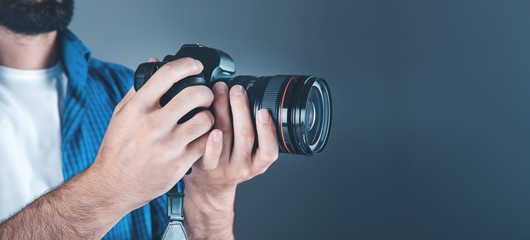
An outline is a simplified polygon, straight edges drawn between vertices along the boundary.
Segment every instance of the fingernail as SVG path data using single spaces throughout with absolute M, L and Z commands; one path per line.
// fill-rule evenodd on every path
M 222 132 L 220 131 L 215 131 L 213 134 L 213 139 L 215 143 L 221 143 L 222 139 Z
M 238 85 L 234 87 L 234 95 L 240 96 L 245 94 L 245 90 L 244 89 L 241 85 Z
M 203 66 L 201 61 L 197 60 L 195 60 L 196 64 L 199 68 L 202 68 Z
M 225 94 L 227 91 L 227 86 L 226 84 L 222 82 L 217 82 L 219 83 L 214 84 L 214 92 L 220 94 Z
M 265 123 L 269 122 L 270 118 L 268 114 L 267 115 L 267 111 L 261 111 L 257 112 L 259 113 L 259 118 L 260 122 Z

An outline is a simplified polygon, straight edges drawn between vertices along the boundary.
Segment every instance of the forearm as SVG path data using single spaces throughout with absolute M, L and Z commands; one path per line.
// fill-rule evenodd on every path
M 0 239 L 100 239 L 113 227 L 126 212 L 125 210 L 120 210 L 117 204 L 112 202 L 108 191 L 104 191 L 105 187 L 103 183 L 91 179 L 90 174 L 84 171 L 54 190 L 40 197 L 31 203 L 15 215 L 0 224 Z
M 184 224 L 185 228 L 190 239 L 196 240 L 201 239 L 234 239 L 233 229 L 234 213 L 235 187 L 234 189 L 217 195 L 202 195 L 191 191 L 187 193 L 184 199 L 184 215 L 185 213 Z

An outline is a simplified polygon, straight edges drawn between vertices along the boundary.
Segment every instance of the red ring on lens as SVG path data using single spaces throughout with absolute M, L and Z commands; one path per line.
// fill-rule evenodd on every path
M 284 136 L 283 125 L 283 106 L 286 93 L 286 92 L 291 81 L 297 75 L 293 75 L 289 80 L 285 87 L 285 89 L 282 98 L 280 110 L 280 114 L 281 134 L 283 142 L 284 145 L 288 153 L 289 152 L 291 155 L 292 153 L 287 146 Z

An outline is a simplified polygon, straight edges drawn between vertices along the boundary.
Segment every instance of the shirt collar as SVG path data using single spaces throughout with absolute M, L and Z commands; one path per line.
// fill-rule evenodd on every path
M 69 30 L 67 29 L 59 32 L 59 42 L 62 52 L 62 60 L 68 77 L 66 94 L 63 105 L 62 130 L 63 148 L 73 139 L 73 135 L 79 130 L 82 121 L 85 114 L 86 98 L 86 90 L 85 86 L 87 82 L 89 65 L 91 57 L 91 51 Z M 63 155 L 63 159 L 68 156 Z
M 87 78 L 88 74 L 88 68 L 91 57 L 91 51 L 72 33 L 68 28 L 59 32 L 59 39 L 61 47 L 62 53 L 62 58 L 65 69 L 68 74 L 69 80 L 75 87 L 83 87 L 86 83 Z

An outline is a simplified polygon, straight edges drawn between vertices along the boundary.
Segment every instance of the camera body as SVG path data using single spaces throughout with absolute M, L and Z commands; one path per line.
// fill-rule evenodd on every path
M 193 58 L 200 61 L 204 67 L 202 72 L 198 75 L 187 77 L 173 84 L 160 99 L 159 103 L 163 107 L 176 95 L 186 87 L 198 85 L 205 85 L 211 88 L 218 81 L 224 81 L 230 88 L 235 85 L 241 85 L 246 89 L 249 102 L 250 113 L 254 124 L 257 111 L 264 108 L 268 110 L 276 126 L 278 141 L 280 152 L 298 154 L 313 155 L 322 151 L 326 144 L 329 136 L 331 125 L 331 95 L 329 91 L 329 87 L 324 79 L 313 76 L 294 75 L 256 76 L 236 76 L 235 64 L 230 56 L 222 51 L 196 44 L 186 44 L 174 55 L 167 55 L 162 62 L 149 62 L 140 64 L 135 73 L 134 86 L 137 91 L 143 86 L 160 67 L 169 62 L 186 57 Z M 182 118 L 179 123 L 186 121 L 194 115 L 199 109 L 195 109 Z
M 202 63 L 204 68 L 200 75 L 191 76 L 181 80 L 173 85 L 166 94 L 164 94 L 160 100 L 160 105 L 163 106 L 168 102 L 183 89 L 190 86 L 199 85 L 205 85 L 209 87 L 212 87 L 214 83 L 223 78 L 227 79 L 235 76 L 235 65 L 231 57 L 227 54 L 217 49 L 209 48 L 199 44 L 184 44 L 181 48 L 175 55 L 167 55 L 162 62 L 153 62 L 143 63 L 139 65 L 135 73 L 134 85 L 135 90 L 139 90 L 158 69 L 167 63 L 181 58 L 188 57 L 198 60 Z

